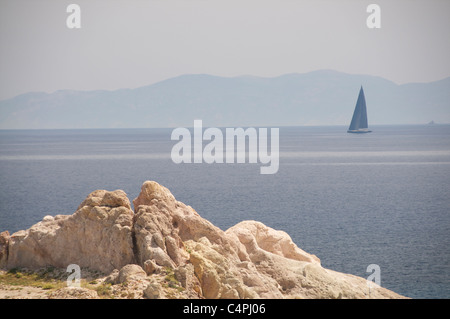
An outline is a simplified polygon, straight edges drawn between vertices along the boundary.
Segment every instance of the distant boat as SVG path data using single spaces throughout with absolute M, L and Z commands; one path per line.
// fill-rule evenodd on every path
M 367 133 L 372 132 L 368 129 L 368 125 L 366 105 L 364 93 L 362 86 L 361 87 L 355 108 L 351 122 L 347 132 L 350 133 Z

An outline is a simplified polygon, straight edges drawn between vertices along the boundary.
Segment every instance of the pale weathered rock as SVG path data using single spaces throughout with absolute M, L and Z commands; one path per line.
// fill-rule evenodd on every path
M 145 279 L 147 275 L 145 271 L 138 265 L 134 264 L 130 264 L 125 266 L 119 271 L 119 273 L 117 279 L 117 283 L 122 283 L 135 280 L 140 280 Z
M 112 191 L 112 192 L 104 190 L 96 190 L 88 195 L 88 197 L 79 205 L 78 210 L 86 206 L 94 207 L 97 206 L 105 206 L 113 208 L 114 207 L 123 207 L 131 209 L 130 202 L 125 192 L 121 190 Z
M 159 283 L 151 282 L 150 282 L 144 291 L 144 296 L 149 299 L 158 299 L 161 297 L 162 293 L 162 287 Z
M 154 182 L 149 181 L 144 183 L 138 197 L 133 201 L 136 213 L 135 224 L 136 251 L 138 252 L 138 263 L 150 259 L 154 260 L 157 265 L 172 268 L 178 267 L 179 272 L 188 261 L 192 263 L 194 267 L 193 271 L 185 273 L 198 277 L 196 281 L 189 279 L 185 280 L 193 283 L 192 286 L 207 298 L 219 298 L 228 291 L 234 289 L 229 283 L 234 274 L 228 270 L 234 263 L 249 259 L 245 253 L 241 244 L 235 236 L 230 236 L 203 218 L 191 207 L 177 201 L 168 189 Z M 202 252 L 218 258 L 210 260 L 204 256 L 193 251 L 187 252 L 185 243 L 189 243 L 190 250 L 195 250 L 198 246 L 192 245 L 204 241 L 205 248 Z M 237 288 L 243 296 L 248 296 L 253 294 L 246 291 L 245 286 Z M 241 282 L 233 279 L 233 283 Z M 209 248 L 213 246 L 216 250 Z M 240 295 L 236 293 L 232 296 Z
M 226 232 L 237 236 L 246 249 L 251 261 L 261 277 L 255 277 L 255 272 L 250 272 L 251 281 L 245 282 L 259 290 L 258 295 L 267 297 L 276 295 L 273 290 L 269 291 L 259 280 L 265 277 L 266 283 L 275 280 L 276 284 L 269 285 L 268 288 L 277 285 L 282 297 L 309 298 L 369 298 L 369 290 L 365 279 L 352 275 L 340 273 L 321 267 L 319 259 L 315 256 L 307 253 L 297 247 L 286 233 L 274 230 L 261 223 L 253 221 L 244 221 L 230 228 Z M 371 290 L 370 298 L 400 298 L 401 296 L 383 288 L 379 287 Z M 248 263 L 246 268 L 251 267 Z
M 245 247 L 247 254 L 251 255 L 256 254 L 261 250 L 275 254 L 290 259 L 301 261 L 320 263 L 320 260 L 314 255 L 309 254 L 297 247 L 288 234 L 282 231 L 275 230 L 257 221 L 243 221 L 232 227 L 227 230 L 226 233 L 236 236 Z
M 380 287 L 369 290 L 365 279 L 351 275 L 340 273 L 321 267 L 319 259 L 299 248 L 285 232 L 275 230 L 259 222 L 253 221 L 244 221 L 224 231 L 201 217 L 193 208 L 177 201 L 168 189 L 152 181 L 147 181 L 142 186 L 139 196 L 134 201 L 134 214 L 124 191 L 109 192 L 100 190 L 91 193 L 71 216 L 58 215 L 48 216 L 29 229 L 17 232 L 9 236 L 7 232 L 0 235 L 0 264 L 7 268 L 18 267 L 38 268 L 49 265 L 62 268 L 73 264 L 111 274 L 104 281 L 116 284 L 111 287 L 112 293 L 121 298 L 343 298 L 402 298 L 398 294 Z
M 147 275 L 150 275 L 154 273 L 158 273 L 160 272 L 162 267 L 157 265 L 154 261 L 149 259 L 144 262 L 143 268 Z
M 201 294 L 206 298 L 216 299 L 217 298 L 228 298 L 230 294 L 238 298 L 255 298 L 259 296 L 249 287 L 244 284 L 243 279 L 234 263 L 238 260 L 236 254 L 225 253 L 220 246 L 211 244 L 205 236 L 199 242 L 189 241 L 187 242 L 190 252 L 190 261 L 194 267 L 195 276 L 198 278 L 201 288 Z
M 116 268 L 120 268 L 134 261 L 134 256 L 132 238 L 133 214 L 125 193 L 121 190 L 110 192 L 99 190 L 90 194 L 74 214 L 69 216 L 57 215 L 53 218 L 46 217 L 40 222 L 34 225 L 30 229 L 12 234 L 9 241 L 9 248 L 7 268 L 19 267 L 36 268 L 44 267 L 49 265 L 61 268 L 67 267 L 70 263 L 107 273 Z
M 146 181 L 142 187 L 141 192 L 137 198 L 133 200 L 136 214 L 134 227 L 135 231 L 136 244 L 136 248 L 138 252 L 138 261 L 143 262 L 155 255 L 160 259 L 155 262 L 162 266 L 176 266 L 183 265 L 189 258 L 183 243 L 188 240 L 192 240 L 196 241 L 203 237 L 205 237 L 214 244 L 221 245 L 226 249 L 233 251 L 239 249 L 239 243 L 234 237 L 230 238 L 221 230 L 200 216 L 193 208 L 175 200 L 175 199 L 168 189 L 152 181 Z M 172 263 L 168 265 L 168 260 L 159 255 L 161 250 L 168 256 Z
M 119 271 L 118 269 L 114 269 L 105 279 L 105 282 L 111 284 L 116 284 L 118 283 Z

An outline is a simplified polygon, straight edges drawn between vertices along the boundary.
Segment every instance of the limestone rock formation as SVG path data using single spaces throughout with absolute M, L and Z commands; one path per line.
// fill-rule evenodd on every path
M 137 298 L 313 298 L 369 298 L 369 290 L 365 279 L 351 275 L 340 273 L 321 267 L 319 258 L 300 249 L 285 232 L 275 230 L 259 222 L 253 221 L 243 221 L 225 231 L 220 229 L 201 217 L 193 208 L 177 201 L 168 189 L 152 181 L 147 181 L 142 186 L 139 196 L 133 200 L 134 213 L 124 191 L 109 192 L 104 190 L 93 191 L 80 205 L 75 213 L 69 216 L 48 216 L 27 230 L 20 231 L 10 235 L 6 232 L 0 233 L 0 267 L 7 268 L 18 267 L 37 268 L 50 265 L 63 268 L 75 263 L 82 267 L 101 271 L 107 276 L 104 280 L 117 286 L 131 282 L 140 293 L 132 293 Z M 371 298 L 402 298 L 397 293 L 378 287 L 371 290 Z
M 10 236 L 8 247 L 8 255 L 6 263 L 6 268 L 21 267 L 36 268 L 50 266 L 64 268 L 71 264 L 77 264 L 81 267 L 85 267 L 104 272 L 110 272 L 114 269 L 134 262 L 133 244 L 132 240 L 133 212 L 130 207 L 130 203 L 125 193 L 120 190 L 111 192 L 99 190 L 91 193 L 80 205 L 75 213 L 69 216 L 65 215 L 47 216 L 27 230 L 18 231 Z

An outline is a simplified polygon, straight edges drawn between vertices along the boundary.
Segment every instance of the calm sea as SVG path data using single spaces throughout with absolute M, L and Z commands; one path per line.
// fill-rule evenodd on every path
M 123 189 L 132 201 L 138 194 L 144 180 L 154 180 L 169 188 L 177 199 L 193 207 L 205 218 L 224 230 L 240 221 L 251 219 L 260 221 L 273 228 L 286 231 L 299 247 L 318 256 L 324 267 L 368 278 L 367 265 L 379 264 L 381 272 L 381 285 L 411 298 L 450 298 L 450 125 L 424 125 L 420 126 L 372 126 L 373 133 L 360 135 L 346 134 L 346 127 L 280 127 L 280 165 L 278 173 L 273 175 L 260 175 L 260 164 L 174 164 L 170 158 L 170 151 L 175 142 L 170 140 L 171 129 L 36 130 L 0 131 L 0 231 L 7 230 L 11 232 L 28 228 L 46 215 L 71 214 L 90 192 L 97 189 Z

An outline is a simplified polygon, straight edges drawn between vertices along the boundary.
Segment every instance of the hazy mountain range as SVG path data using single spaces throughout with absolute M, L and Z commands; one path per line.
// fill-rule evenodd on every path
M 62 90 L 51 93 L 26 93 L 7 100 L 0 101 L 0 129 L 80 128 L 132 128 L 193 126 L 193 119 L 202 119 L 204 127 L 217 126 L 246 126 L 349 125 L 360 87 L 364 87 L 368 111 L 369 124 L 404 124 L 427 123 L 433 120 L 438 123 L 450 123 L 450 77 L 442 80 L 428 83 L 414 83 L 399 85 L 380 77 L 364 75 L 354 75 L 328 70 L 321 70 L 302 74 L 288 74 L 271 78 L 244 76 L 228 78 L 209 75 L 184 75 L 139 88 L 131 89 L 82 91 Z

